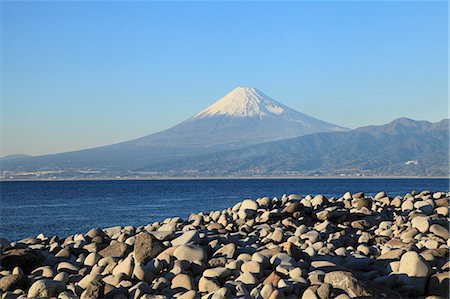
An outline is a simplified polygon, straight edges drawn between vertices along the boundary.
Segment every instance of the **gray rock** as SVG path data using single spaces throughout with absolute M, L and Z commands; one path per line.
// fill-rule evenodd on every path
M 352 272 L 340 271 L 333 271 L 325 274 L 324 282 L 331 285 L 335 288 L 343 290 L 351 296 L 349 297 L 374 297 L 376 294 L 370 290 L 366 284 L 362 281 L 353 276 Z
M 153 258 L 160 254 L 160 253 L 166 249 L 162 242 L 154 237 L 154 236 L 150 234 L 145 232 L 140 232 L 136 237 L 134 248 L 134 256 L 137 262 L 141 263 L 146 264 Z

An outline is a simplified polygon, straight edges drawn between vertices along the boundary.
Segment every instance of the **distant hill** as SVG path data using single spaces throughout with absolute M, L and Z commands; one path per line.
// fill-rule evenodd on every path
M 319 133 L 247 147 L 239 150 L 224 151 L 185 159 L 169 163 L 161 163 L 142 168 L 175 175 L 198 174 L 215 176 L 238 175 L 377 175 L 426 176 L 449 176 L 449 119 L 434 123 L 401 118 L 380 126 L 368 126 L 345 132 Z
M 0 160 L 2 171 L 19 171 L 56 170 L 60 171 L 73 170 L 93 169 L 105 172 L 125 172 L 151 164 L 170 161 L 202 154 L 232 149 L 320 132 L 344 131 L 348 129 L 312 117 L 292 109 L 278 102 L 254 88 L 238 87 L 209 107 L 187 120 L 167 130 L 129 141 L 101 147 L 58 154 L 30 157 L 14 157 Z

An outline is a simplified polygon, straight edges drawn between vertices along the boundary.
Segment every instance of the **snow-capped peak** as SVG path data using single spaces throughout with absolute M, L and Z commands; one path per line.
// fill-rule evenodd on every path
M 255 88 L 237 87 L 224 97 L 196 115 L 195 114 L 194 119 L 202 118 L 210 116 L 216 116 L 220 115 L 236 117 L 261 117 L 269 115 L 277 115 L 282 114 L 285 110 L 290 109 L 267 96 Z

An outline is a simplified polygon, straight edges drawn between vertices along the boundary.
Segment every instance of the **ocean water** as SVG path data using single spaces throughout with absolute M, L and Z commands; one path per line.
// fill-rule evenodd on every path
M 244 199 L 249 198 L 255 199 L 263 196 L 280 197 L 284 194 L 296 193 L 303 196 L 321 194 L 338 197 L 343 195 L 346 191 L 354 192 L 363 191 L 368 195 L 373 195 L 380 191 L 385 191 L 389 196 L 403 195 L 413 190 L 449 191 L 449 183 L 447 179 L 228 179 L 226 180 L 158 180 L 126 181 L 48 181 L 0 182 L 0 236 L 13 241 L 43 233 L 47 236 L 57 235 L 61 237 L 76 233 L 84 233 L 95 227 L 101 228 L 119 225 L 143 225 L 163 220 L 168 217 L 179 216 L 185 219 L 192 213 L 203 211 L 220 210 L 227 208 Z

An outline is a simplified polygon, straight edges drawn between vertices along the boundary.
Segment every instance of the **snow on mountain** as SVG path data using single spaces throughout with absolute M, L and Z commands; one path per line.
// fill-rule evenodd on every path
M 286 111 L 291 109 L 265 95 L 255 88 L 238 87 L 224 97 L 207 108 L 195 115 L 194 119 L 204 118 L 211 116 L 223 115 L 235 117 L 256 117 L 254 116 L 262 117 L 270 115 L 279 115 Z

